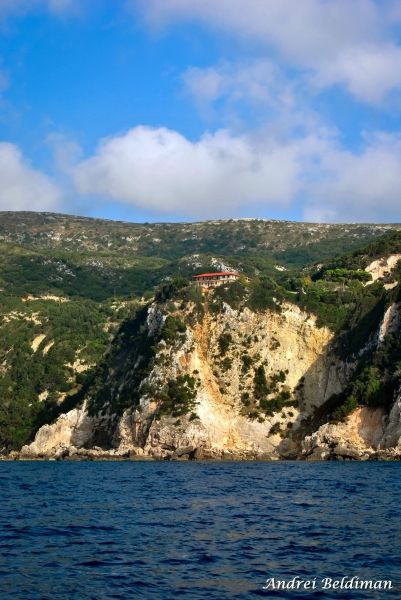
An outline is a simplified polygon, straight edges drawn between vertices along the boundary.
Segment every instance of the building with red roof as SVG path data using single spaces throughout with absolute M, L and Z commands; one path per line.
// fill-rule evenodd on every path
M 194 285 L 198 287 L 205 288 L 215 287 L 219 285 L 237 280 L 241 276 L 237 273 L 228 271 L 221 272 L 203 273 L 192 277 L 192 281 Z

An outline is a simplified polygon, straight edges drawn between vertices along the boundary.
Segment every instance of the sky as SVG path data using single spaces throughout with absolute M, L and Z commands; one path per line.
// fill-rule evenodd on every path
M 401 222 L 401 0 L 0 0 L 0 210 L 28 210 L 57 212 L 131 221 L 186 221 L 250 217 L 323 222 Z

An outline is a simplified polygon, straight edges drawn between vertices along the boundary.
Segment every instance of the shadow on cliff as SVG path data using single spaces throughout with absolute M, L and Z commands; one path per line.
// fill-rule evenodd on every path
M 342 393 L 348 382 L 347 374 L 348 370 L 346 363 L 342 362 L 334 353 L 334 344 L 330 343 L 325 349 L 324 353 L 312 364 L 301 379 L 295 390 L 299 405 L 300 412 L 287 436 L 281 442 L 275 451 L 284 459 L 297 459 L 301 452 L 301 444 L 306 435 L 310 435 L 323 424 L 329 420 L 330 416 L 343 400 Z
M 348 330 L 334 337 L 325 349 L 323 354 L 309 367 L 296 391 L 299 399 L 300 413 L 287 437 L 278 445 L 277 452 L 284 458 L 292 459 L 300 456 L 302 440 L 312 434 L 321 426 L 330 421 L 336 409 L 342 406 L 346 399 L 346 389 L 360 366 L 370 360 L 377 348 L 377 336 L 386 308 L 385 298 L 381 298 L 364 316 L 355 323 L 351 322 Z

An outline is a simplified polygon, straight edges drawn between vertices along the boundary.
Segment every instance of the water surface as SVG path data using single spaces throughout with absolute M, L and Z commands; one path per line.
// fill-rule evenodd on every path
M 301 599 L 334 598 L 401 598 L 401 505 L 399 494 L 401 487 L 401 463 L 182 462 L 0 462 L 0 599 L 5 600 L 174 599 L 217 600 L 265 597 Z M 307 578 L 357 576 L 366 579 L 391 579 L 394 587 L 392 592 L 334 591 L 284 591 L 267 593 L 262 588 L 267 578 L 289 579 L 295 575 Z

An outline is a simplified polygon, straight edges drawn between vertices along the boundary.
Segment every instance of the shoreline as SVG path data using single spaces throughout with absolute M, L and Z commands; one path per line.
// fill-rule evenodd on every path
M 401 456 L 390 453 L 384 453 L 379 455 L 373 455 L 368 458 L 345 458 L 341 457 L 319 458 L 298 457 L 290 458 L 282 458 L 262 457 L 246 458 L 238 456 L 191 458 L 183 456 L 179 457 L 163 456 L 109 456 L 105 455 L 99 456 L 84 455 L 63 457 L 57 456 L 0 456 L 0 462 L 214 462 L 218 463 L 225 462 L 246 462 L 253 463 L 257 462 L 286 463 L 290 462 L 307 463 L 353 462 L 357 463 L 366 462 L 401 462 Z

